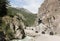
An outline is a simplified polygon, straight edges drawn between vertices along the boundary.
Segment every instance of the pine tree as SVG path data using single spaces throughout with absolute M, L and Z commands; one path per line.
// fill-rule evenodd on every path
M 7 15 L 7 7 L 6 9 L 8 2 L 8 0 L 0 0 L 0 27 L 2 23 L 2 17 L 6 15 Z
M 7 15 L 7 7 L 6 9 L 7 5 L 7 0 L 0 0 L 0 17 L 2 17 L 6 15 Z
M 0 0 L 0 31 L 1 29 L 0 34 L 0 41 L 6 41 L 5 38 L 5 36 L 1 26 L 3 25 L 2 22 L 2 17 L 6 15 L 7 15 L 7 7 L 6 9 L 7 5 L 7 0 Z

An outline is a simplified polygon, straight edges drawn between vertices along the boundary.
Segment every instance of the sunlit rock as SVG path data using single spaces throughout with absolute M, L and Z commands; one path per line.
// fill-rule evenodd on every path
M 23 39 L 25 36 L 24 28 L 25 28 L 24 22 L 21 20 L 25 20 L 23 16 L 21 16 L 18 14 L 12 17 L 8 16 L 5 16 L 2 18 L 3 22 L 4 23 L 6 27 L 4 28 L 6 28 L 5 33 L 6 34 L 8 34 L 8 36 L 6 36 L 7 38 L 12 39 Z M 6 33 L 6 31 L 7 31 L 7 32 Z M 9 32 L 8 33 L 8 31 L 9 31 Z
M 36 25 L 40 25 L 42 22 L 46 27 L 45 33 L 49 33 L 49 35 L 51 31 L 52 32 L 55 34 L 60 34 L 60 0 L 45 0 L 43 4 L 41 6 L 38 11 L 37 18 L 38 16 L 37 21 L 38 24 Z M 41 21 L 40 22 L 40 20 L 41 20 Z M 44 30 L 44 29 L 43 28 L 43 30 Z

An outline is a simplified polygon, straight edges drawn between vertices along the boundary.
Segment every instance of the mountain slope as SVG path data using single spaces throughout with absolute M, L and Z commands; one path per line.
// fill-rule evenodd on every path
M 18 13 L 23 15 L 26 19 L 26 21 L 24 21 L 26 26 L 32 26 L 34 23 L 36 17 L 37 16 L 26 9 L 22 8 L 18 8 L 8 7 L 8 15 L 14 16 L 14 15 Z

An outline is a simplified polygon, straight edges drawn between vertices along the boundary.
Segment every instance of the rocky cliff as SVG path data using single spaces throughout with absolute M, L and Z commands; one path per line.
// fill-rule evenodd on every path
M 3 21 L 2 26 L 2 28 L 6 37 L 6 40 L 17 39 L 23 39 L 25 37 L 25 33 L 24 30 L 25 26 L 23 20 L 25 20 L 24 16 L 20 14 L 16 14 L 16 15 L 12 17 L 5 15 L 7 16 L 2 17 L 2 23 Z
M 44 2 L 39 9 L 37 16 L 38 18 L 37 17 L 37 22 L 38 24 L 36 25 L 40 25 L 40 23 L 41 23 L 47 27 L 48 28 L 44 28 L 46 29 L 42 32 L 46 33 L 46 32 L 51 34 L 55 33 L 53 34 L 60 34 L 60 0 L 45 0 Z

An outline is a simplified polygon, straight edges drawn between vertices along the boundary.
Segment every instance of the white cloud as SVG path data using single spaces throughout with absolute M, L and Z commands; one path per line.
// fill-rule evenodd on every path
M 16 7 L 14 8 L 18 7 L 18 6 L 12 3 L 11 2 L 11 7 Z
M 16 0 L 16 2 L 22 2 L 24 0 Z
M 24 5 L 23 7 L 29 10 L 34 13 L 37 13 L 38 11 L 38 9 L 43 1 L 44 0 L 23 0 L 29 5 Z
M 38 9 L 39 8 L 35 5 L 33 4 L 29 5 L 26 5 L 22 7 L 25 8 L 34 13 L 36 13 Z
M 39 8 L 41 4 L 44 0 L 16 0 L 17 4 L 18 2 L 22 3 L 18 6 L 19 5 L 13 5 L 11 6 L 20 7 L 21 4 L 23 4 L 21 7 L 25 8 L 34 13 L 37 13 L 38 12 L 38 8 Z

